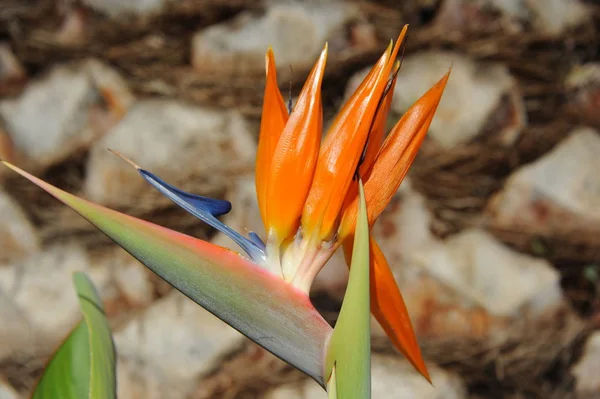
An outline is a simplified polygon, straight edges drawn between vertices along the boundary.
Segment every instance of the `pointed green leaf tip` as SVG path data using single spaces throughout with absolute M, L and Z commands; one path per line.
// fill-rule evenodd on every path
M 72 399 L 116 399 L 115 350 L 109 326 L 99 297 L 93 285 L 84 273 L 78 272 L 73 275 L 74 286 L 79 300 L 83 318 L 52 357 L 46 369 L 33 394 L 32 399 L 52 399 L 57 398 Z
M 367 399 L 371 397 L 370 328 L 369 235 L 367 213 L 362 182 L 359 179 L 359 188 L 360 202 L 349 280 L 339 317 L 334 330 L 327 353 L 327 366 L 326 375 L 331 376 L 328 386 L 331 395 L 331 390 L 335 389 L 337 398 L 344 399 Z
M 331 370 L 331 374 L 328 381 L 327 386 L 328 399 L 338 399 L 337 392 L 337 384 L 336 373 L 336 369 L 335 364 Z
M 312 305 L 307 295 L 271 273 L 259 267 L 232 251 L 186 235 L 123 214 L 84 200 L 57 188 L 4 161 L 4 164 L 75 210 L 141 262 L 188 297 L 263 347 L 316 380 L 322 387 L 326 386 L 324 377 L 326 345 L 333 330 Z

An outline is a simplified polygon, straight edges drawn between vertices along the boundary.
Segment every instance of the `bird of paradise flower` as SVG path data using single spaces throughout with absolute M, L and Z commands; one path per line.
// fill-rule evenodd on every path
M 232 205 L 227 201 L 208 198 L 182 191 L 128 160 L 151 185 L 187 211 L 232 238 L 245 251 L 243 255 L 198 239 L 119 213 L 69 194 L 4 161 L 5 165 L 28 179 L 79 213 L 140 261 L 187 296 L 269 351 L 307 374 L 324 387 L 334 371 L 328 356 L 333 330 L 311 304 L 308 293 L 314 278 L 338 248 L 342 247 L 350 266 L 362 198 L 366 206 L 365 226 L 371 227 L 396 192 L 414 159 L 433 118 L 449 76 L 449 72 L 414 104 L 386 135 L 385 127 L 400 65 L 396 60 L 407 31 L 406 25 L 394 46 L 392 42 L 336 116 L 322 143 L 322 117 L 321 90 L 328 50 L 326 45 L 309 75 L 293 110 L 289 113 L 277 84 L 275 59 L 271 48 L 266 53 L 266 81 L 256 165 L 256 190 L 261 217 L 267 233 L 264 241 L 252 231 L 246 238 L 219 221 L 218 217 L 230 211 Z M 429 376 L 402 297 L 383 252 L 371 236 L 369 244 L 370 309 L 395 346 L 428 381 Z

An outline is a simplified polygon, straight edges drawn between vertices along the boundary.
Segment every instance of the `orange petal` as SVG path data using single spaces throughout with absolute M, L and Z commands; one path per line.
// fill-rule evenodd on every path
M 368 137 L 368 140 L 363 160 L 358 173 L 362 176 L 371 168 L 374 162 L 384 140 L 386 131 L 387 119 L 391 106 L 398 73 L 400 66 L 400 62 L 396 62 L 392 71 L 393 76 L 389 82 L 389 87 L 386 87 L 386 94 L 382 99 L 374 119 L 372 127 Z
M 266 70 L 266 81 L 261 122 L 258 148 L 256 160 L 256 167 L 255 180 L 258 203 L 263 223 L 267 225 L 266 203 L 267 193 L 267 188 L 270 177 L 270 164 L 276 147 L 285 125 L 288 119 L 288 112 L 277 83 L 276 66 L 272 48 L 269 48 L 265 56 Z
M 450 73 L 450 71 L 427 92 L 406 112 L 387 137 L 372 167 L 363 178 L 365 182 L 365 195 L 368 208 L 369 223 L 372 225 L 387 205 L 399 187 L 414 159 L 425 137 L 442 95 Z M 355 198 L 345 211 L 338 233 L 340 238 L 343 239 L 354 231 L 357 211 L 357 199 Z
M 368 141 L 365 149 L 363 161 L 359 168 L 359 172 L 360 176 L 364 176 L 371 168 L 382 145 L 385 135 L 388 115 L 390 110 L 398 72 L 401 63 L 397 62 L 394 66 L 393 75 L 386 88 L 387 94 L 384 96 L 378 109 L 370 132 L 368 137 Z M 353 180 L 350 185 L 342 209 L 342 214 L 352 203 L 358 197 L 358 185 L 356 180 Z
M 430 376 L 424 361 L 406 306 L 388 263 L 383 253 L 375 240 L 371 236 L 370 243 L 371 311 L 394 345 L 407 359 L 421 375 L 431 382 Z M 346 239 L 343 244 L 344 252 L 347 264 L 350 265 L 353 239 Z
M 325 46 L 318 61 L 315 65 L 305 84 L 274 151 L 268 172 L 270 176 L 267 192 L 267 228 L 270 234 L 274 233 L 278 243 L 296 232 L 304 203 L 309 191 L 318 155 L 322 132 L 321 84 L 327 57 L 327 46 Z
M 365 145 L 377 107 L 383 92 L 395 59 L 406 32 L 406 25 L 401 34 L 392 52 L 389 47 L 339 113 L 329 130 L 321 149 L 312 187 L 306 202 L 302 219 L 302 225 L 306 235 L 316 234 L 320 240 L 325 240 L 332 236 L 339 216 L 340 211 Z

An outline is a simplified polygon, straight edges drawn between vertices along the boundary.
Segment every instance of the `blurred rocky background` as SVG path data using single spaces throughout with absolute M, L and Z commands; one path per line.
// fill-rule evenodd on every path
M 264 81 L 264 51 L 271 44 L 276 52 L 282 91 L 295 97 L 325 40 L 331 49 L 324 86 L 324 120 L 329 121 L 350 91 L 405 23 L 412 25 L 396 90 L 390 124 L 452 65 L 453 72 L 428 137 L 405 183 L 374 229 L 401 286 L 435 383 L 435 389 L 415 374 L 374 324 L 373 395 L 376 399 L 401 398 L 459 399 L 468 398 L 600 398 L 600 64 L 599 55 L 600 6 L 595 0 L 441 0 L 368 1 L 143 0 L 0 0 L 0 155 L 68 191 L 139 217 L 226 245 L 230 243 L 150 189 L 127 165 L 105 150 L 111 146 L 171 182 L 193 192 L 232 200 L 235 208 L 226 220 L 238 229 L 260 230 L 253 185 L 254 160 Z M 309 399 L 325 397 L 317 386 L 179 294 L 115 246 L 82 219 L 5 169 L 0 174 L 0 399 L 26 398 L 48 357 L 78 318 L 78 306 L 71 285 L 71 271 L 85 269 L 99 287 L 113 327 L 118 350 L 119 398 L 232 398 Z M 319 276 L 312 299 L 328 320 L 334 323 L 348 275 L 342 260 L 337 256 Z

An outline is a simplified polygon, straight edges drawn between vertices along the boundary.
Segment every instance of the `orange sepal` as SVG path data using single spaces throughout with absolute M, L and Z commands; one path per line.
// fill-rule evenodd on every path
M 261 121 L 258 147 L 256 161 L 255 181 L 258 203 L 262 219 L 265 227 L 268 221 L 267 212 L 267 189 L 271 175 L 269 170 L 273 154 L 288 119 L 288 112 L 277 83 L 276 66 L 272 48 L 269 48 L 265 56 L 266 72 L 266 80 Z
M 287 122 L 273 154 L 269 169 L 270 179 L 267 190 L 267 221 L 266 226 L 270 234 L 274 234 L 278 243 L 292 235 L 297 229 L 303 207 L 311 185 L 318 154 L 322 133 L 322 118 L 321 85 L 327 58 L 327 45 L 326 45 L 308 78 L 301 92 L 296 105 Z
M 390 110 L 398 72 L 400 66 L 400 62 L 396 62 L 393 72 L 393 76 L 389 84 L 389 90 L 382 100 L 373 122 L 373 125 L 369 134 L 368 141 L 366 147 L 363 161 L 359 168 L 359 175 L 364 177 L 374 164 L 377 155 L 385 138 L 387 119 Z M 347 193 L 342 209 L 342 216 L 346 210 L 358 196 L 358 186 L 357 181 L 353 180 Z
M 370 301 L 371 311 L 394 345 L 406 358 L 421 375 L 431 383 L 430 375 L 426 366 L 404 301 L 388 263 L 383 253 L 374 238 L 370 236 Z M 351 265 L 352 247 L 353 240 L 351 236 L 342 243 L 347 266 Z
M 386 139 L 371 169 L 363 176 L 365 193 L 368 210 L 369 223 L 371 227 L 398 189 L 414 159 L 425 137 L 445 88 L 450 71 L 414 104 L 407 111 L 392 130 Z M 338 233 L 341 240 L 353 233 L 355 227 L 357 211 L 357 197 L 345 210 Z
M 339 219 L 339 214 L 360 158 L 370 130 L 372 122 L 399 49 L 407 30 L 406 25 L 400 35 L 397 42 L 392 51 L 388 48 L 352 96 L 346 103 L 332 124 L 322 145 L 313 182 L 304 210 L 302 218 L 302 224 L 305 234 L 311 235 L 316 234 L 320 240 L 326 240 L 333 235 L 335 226 Z
M 391 108 L 392 101 L 398 73 L 400 66 L 400 62 L 396 62 L 392 71 L 393 75 L 389 84 L 389 90 L 387 87 L 387 93 L 382 99 L 374 119 L 372 127 L 368 137 L 368 140 L 363 161 L 359 168 L 359 175 L 362 176 L 372 167 L 383 142 L 385 137 L 388 114 Z

